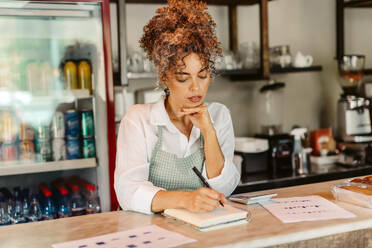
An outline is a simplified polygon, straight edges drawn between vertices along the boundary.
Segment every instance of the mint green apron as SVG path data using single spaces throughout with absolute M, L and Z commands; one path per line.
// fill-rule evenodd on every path
M 152 182 L 155 186 L 163 188 L 167 190 L 195 190 L 203 186 L 202 182 L 191 169 L 195 166 L 201 173 L 204 165 L 204 144 L 202 135 L 200 135 L 200 149 L 188 156 L 183 158 L 179 158 L 174 154 L 161 150 L 163 137 L 163 130 L 161 126 L 158 126 L 159 137 L 152 153 L 152 156 L 150 162 L 149 176 L 148 180 Z

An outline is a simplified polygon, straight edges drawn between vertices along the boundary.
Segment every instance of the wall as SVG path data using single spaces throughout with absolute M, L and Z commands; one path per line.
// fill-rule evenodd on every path
M 312 129 L 336 125 L 336 105 L 341 91 L 337 81 L 337 65 L 334 59 L 335 53 L 335 0 L 278 0 L 269 3 L 269 34 L 270 46 L 288 44 L 293 57 L 299 51 L 314 56 L 314 65 L 323 65 L 323 71 L 317 72 L 294 73 L 277 75 L 272 75 L 273 79 L 286 83 L 283 107 L 283 123 L 284 131 L 288 131 L 295 124 L 304 126 Z M 261 97 L 257 90 L 267 82 L 261 81 L 249 81 L 233 82 L 223 77 L 218 77 L 212 82 L 206 101 L 216 101 L 224 103 L 231 110 L 236 136 L 251 135 L 260 131 L 260 124 L 262 117 L 260 106 Z M 372 19 L 371 10 L 349 9 L 345 12 L 346 53 L 362 53 L 367 55 L 367 65 L 372 68 L 372 50 L 368 44 L 372 34 L 368 25 Z M 154 14 L 155 9 L 161 5 L 140 5 L 128 4 L 127 9 L 127 38 L 129 51 L 139 50 L 138 41 L 142 34 L 142 28 Z M 259 41 L 258 6 L 238 7 L 238 34 L 239 42 Z M 228 13 L 226 7 L 209 6 L 209 11 L 217 23 L 217 34 L 225 50 L 228 48 Z M 153 80 L 143 80 L 141 81 L 130 81 L 129 89 L 133 91 L 140 88 L 153 86 Z

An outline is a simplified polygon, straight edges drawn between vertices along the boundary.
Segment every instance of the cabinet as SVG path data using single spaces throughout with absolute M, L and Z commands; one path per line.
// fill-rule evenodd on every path
M 269 46 L 268 23 L 269 0 L 206 0 L 207 4 L 211 5 L 228 6 L 229 37 L 229 49 L 235 52 L 238 50 L 238 36 L 237 7 L 240 6 L 259 5 L 260 41 L 260 56 L 261 66 L 257 69 L 247 69 L 225 70 L 218 71 L 218 74 L 224 76 L 228 77 L 232 80 L 254 80 L 269 79 L 271 74 L 310 71 L 318 71 L 322 70 L 322 66 L 314 66 L 303 68 L 270 68 L 269 57 Z M 127 56 L 126 30 L 125 26 L 126 22 L 125 4 L 165 4 L 166 0 L 142 0 L 138 1 L 134 0 L 111 0 L 111 2 L 117 3 L 117 7 L 119 42 L 120 57 L 119 61 L 120 69 L 117 76 L 115 76 L 121 84 L 126 84 L 130 79 L 149 78 L 153 78 L 156 76 L 152 73 L 136 73 L 128 72 L 126 64 Z
M 345 9 L 352 8 L 372 8 L 372 1 L 370 0 L 336 0 L 336 55 L 336 59 L 339 59 L 344 55 L 345 51 Z M 364 70 L 364 74 L 372 75 L 372 68 L 367 68 Z
M 49 183 L 56 179 L 78 176 L 97 186 L 103 211 L 108 211 L 115 202 L 116 198 L 113 188 L 113 179 L 109 175 L 110 169 L 113 175 L 115 164 L 115 152 L 116 146 L 113 99 L 113 86 L 111 60 L 111 43 L 108 0 L 91 0 L 71 1 L 67 0 L 37 1 L 19 1 L 1 1 L 0 6 L 0 89 L 0 187 L 27 187 L 38 192 L 39 184 L 43 182 Z M 48 150 L 55 154 L 53 143 L 57 136 L 51 134 L 53 116 L 58 111 L 61 115 L 70 109 L 75 109 L 80 116 L 79 126 L 75 147 L 80 147 L 82 152 L 88 139 L 95 144 L 95 153 L 85 156 L 83 152 L 75 157 L 57 160 L 44 151 Z M 68 61 L 73 61 L 79 70 L 82 60 L 90 65 L 92 89 L 75 89 L 67 86 L 65 69 Z M 93 115 L 94 135 L 85 135 L 82 126 L 82 114 L 85 110 L 92 111 Z M 26 139 L 22 138 L 23 124 L 26 124 L 35 131 L 35 136 Z M 30 157 L 25 158 L 23 152 L 25 139 L 28 143 Z M 69 147 L 69 140 L 62 131 L 58 138 Z M 43 143 L 43 149 L 37 147 Z

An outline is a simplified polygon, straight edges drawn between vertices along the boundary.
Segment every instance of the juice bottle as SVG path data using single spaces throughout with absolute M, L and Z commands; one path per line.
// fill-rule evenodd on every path
M 92 93 L 92 86 L 91 71 L 91 67 L 87 61 L 84 60 L 80 62 L 78 66 L 78 76 L 79 82 L 81 89 L 88 89 L 90 93 L 91 95 Z
M 78 89 L 79 87 L 79 85 L 77 75 L 77 68 L 74 62 L 72 61 L 67 61 L 64 67 L 64 72 L 66 87 L 68 89 Z

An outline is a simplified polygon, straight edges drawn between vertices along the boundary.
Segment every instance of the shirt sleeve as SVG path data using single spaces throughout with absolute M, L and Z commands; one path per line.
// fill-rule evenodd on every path
M 225 161 L 224 166 L 220 175 L 216 177 L 207 180 L 211 187 L 217 191 L 224 194 L 225 196 L 229 196 L 234 191 L 240 180 L 240 175 L 236 167 L 233 162 L 235 143 L 234 137 L 234 133 L 232 121 L 229 110 L 224 106 L 221 112 L 221 116 L 215 121 L 215 125 L 217 137 L 221 150 L 224 156 Z M 207 179 L 206 167 L 204 163 L 203 176 Z M 219 124 L 223 125 L 219 128 Z
M 133 121 L 125 117 L 124 117 L 120 125 L 119 129 L 117 145 L 116 166 L 114 176 L 114 186 L 120 206 L 125 210 L 131 210 L 148 214 L 152 214 L 151 207 L 152 200 L 154 196 L 161 188 L 155 186 L 148 180 L 149 170 L 149 163 L 147 157 L 147 153 L 145 136 L 140 126 Z

